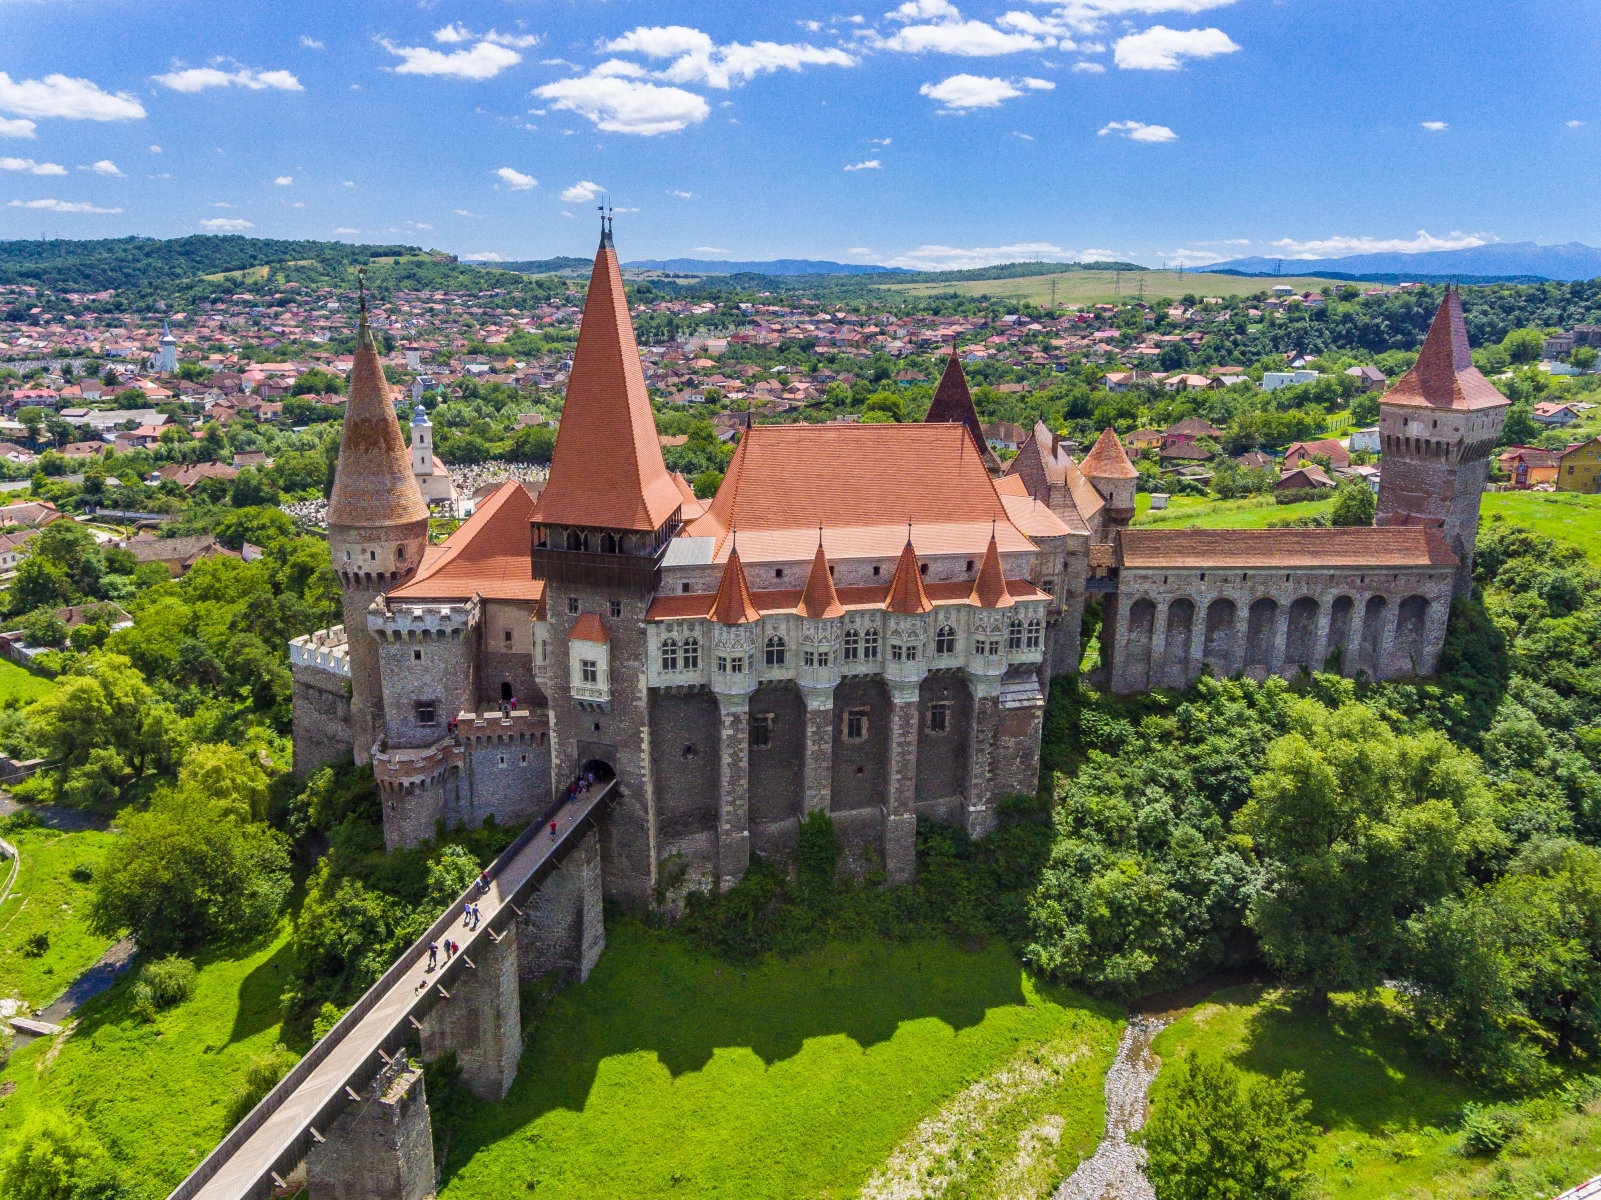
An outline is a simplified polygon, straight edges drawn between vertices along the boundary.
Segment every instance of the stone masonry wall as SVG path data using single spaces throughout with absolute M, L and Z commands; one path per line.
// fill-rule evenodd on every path
M 658 794 L 658 848 L 663 863 L 672 860 L 686 871 L 683 883 L 694 891 L 709 887 L 715 872 L 717 841 L 718 749 L 718 709 L 716 697 L 708 690 L 651 693 L 650 716 L 652 727 L 653 774 Z
M 307 1191 L 318 1200 L 423 1200 L 434 1195 L 434 1152 L 422 1069 L 411 1065 L 402 1054 L 362 1091 L 360 1100 L 349 1103 L 306 1156 Z
M 806 736 L 806 709 L 799 688 L 791 683 L 759 686 L 750 696 L 749 704 L 752 717 L 770 716 L 770 742 L 764 746 L 751 745 L 749 760 L 749 819 L 753 852 L 783 859 L 793 858 L 797 843 L 799 818 L 804 805 Z
M 946 672 L 927 676 L 921 686 L 919 729 L 917 735 L 916 801 L 921 812 L 926 802 L 947 800 L 962 793 L 965 787 L 967 770 L 968 733 L 972 716 L 971 698 L 962 675 Z M 945 729 L 941 732 L 933 730 L 931 716 L 935 706 L 944 706 Z
M 347 681 L 343 675 L 296 663 L 292 668 L 293 684 L 292 728 L 293 732 L 293 765 L 296 778 L 304 779 L 322 766 L 343 761 L 351 756 L 353 747 L 350 720 L 350 700 L 347 694 Z
M 557 868 L 526 901 L 516 925 L 519 976 L 527 980 L 555 970 L 580 983 L 588 977 L 605 946 L 599 833 L 592 829 L 571 848 Z

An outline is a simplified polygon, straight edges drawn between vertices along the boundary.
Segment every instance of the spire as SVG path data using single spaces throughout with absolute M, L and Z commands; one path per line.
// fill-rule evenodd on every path
M 886 611 L 904 614 L 918 614 L 930 611 L 933 606 L 922 586 L 920 564 L 909 536 L 898 561 L 885 604 Z
M 611 244 L 609 222 L 595 259 L 548 482 L 537 503 L 533 519 L 544 523 L 652 531 L 666 524 L 681 507 L 681 497 L 664 465 L 616 253 Z
M 170 322 L 164 317 L 161 339 L 162 342 L 175 341 L 170 331 Z
M 833 584 L 830 569 L 819 528 L 819 542 L 803 594 L 797 608 L 798 615 L 812 619 L 825 619 L 841 616 L 844 611 Z
M 1012 606 L 1015 602 L 1007 587 L 1002 568 L 996 537 L 992 528 L 992 534 L 971 594 L 971 602 L 985 608 L 1003 608 Z
M 1113 428 L 1109 425 L 1080 465 L 1080 471 L 1086 477 L 1092 479 L 1130 479 L 1138 477 L 1138 473 L 1130 462 L 1122 445 Z
M 756 622 L 760 617 L 760 613 L 753 601 L 738 553 L 737 545 L 731 550 L 716 594 L 708 614 L 709 618 L 723 625 L 738 625 Z
M 428 520 L 429 510 L 414 477 L 409 453 L 397 424 L 395 411 L 368 323 L 364 287 L 360 303 L 356 350 L 349 378 L 348 396 L 334 483 L 328 505 L 327 519 L 330 526 L 374 526 L 399 525 Z
M 365 271 L 358 271 L 359 304 L 358 327 L 356 343 L 358 353 L 362 348 L 376 349 L 368 321 L 368 315 L 365 288 Z
M 987 468 L 999 472 L 1000 463 L 988 445 L 953 341 L 950 353 L 924 423 L 961 423 L 966 427 Z
M 1381 400 L 1388 403 L 1470 410 L 1504 406 L 1509 402 L 1473 365 L 1459 291 L 1453 286 L 1447 290 L 1414 366 Z

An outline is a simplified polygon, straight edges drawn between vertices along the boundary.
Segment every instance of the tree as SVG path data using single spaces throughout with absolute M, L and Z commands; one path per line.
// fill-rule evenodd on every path
M 24 613 L 40 608 L 54 609 L 70 602 L 73 596 L 71 583 L 63 569 L 47 558 L 35 555 L 24 559 L 18 566 L 10 591 L 10 606 L 13 613 Z
M 298 396 L 310 394 L 345 394 L 345 380 L 337 374 L 319 368 L 313 367 L 300 375 L 291 387 L 291 395 Z
M 1350 407 L 1351 418 L 1354 424 L 1359 427 L 1369 426 L 1377 422 L 1380 414 L 1379 395 L 1373 392 L 1364 392 L 1353 398 Z
M 46 414 L 43 408 L 32 405 L 21 407 L 14 418 L 25 427 L 27 435 L 30 440 L 37 440 Z
M 1545 337 L 1544 329 L 1535 327 L 1514 329 L 1504 337 L 1501 344 L 1512 364 L 1525 364 L 1539 361 L 1542 356 Z
M 23 631 L 27 644 L 32 647 L 43 647 L 56 648 L 64 644 L 68 636 L 67 625 L 50 609 L 42 608 L 34 611 L 23 621 Z
M 1314 1145 L 1315 1129 L 1306 1118 L 1311 1106 L 1300 1088 L 1301 1075 L 1289 1072 L 1275 1079 L 1248 1077 L 1226 1060 L 1202 1060 L 1193 1052 L 1168 1069 L 1174 1074 L 1163 1082 L 1148 1125 L 1140 1138 L 1148 1154 L 1147 1172 L 1159 1200 L 1294 1200 L 1302 1194 L 1305 1163 Z
M 1601 354 L 1594 346 L 1586 345 L 1575 346 L 1568 356 L 1571 365 L 1585 371 L 1589 370 L 1594 367 Z
M 892 392 L 878 392 L 869 397 L 864 406 L 863 422 L 867 422 L 874 414 L 882 414 L 877 420 L 899 423 L 905 420 L 905 404 L 903 396 Z
M 0 1192 L 10 1200 L 115 1200 L 127 1194 L 105 1150 L 80 1119 L 66 1112 L 38 1110 L 31 1114 L 16 1133 L 0 1163 Z
M 1331 513 L 1331 523 L 1335 526 L 1371 526 L 1376 508 L 1376 497 L 1368 483 L 1361 479 L 1343 481 L 1336 490 Z
M 508 457 L 515 461 L 541 463 L 548 463 L 552 460 L 556 439 L 555 432 L 545 425 L 536 425 L 518 429 L 513 436 Z
M 715 495 L 723 479 L 723 473 L 714 469 L 708 469 L 697 474 L 692 481 L 692 488 L 697 498 L 708 499 Z

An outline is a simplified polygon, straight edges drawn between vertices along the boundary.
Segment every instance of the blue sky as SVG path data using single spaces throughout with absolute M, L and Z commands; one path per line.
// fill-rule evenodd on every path
M 0 238 L 244 231 L 257 236 L 410 242 L 484 259 L 592 253 L 599 189 L 611 196 L 622 257 L 803 257 L 941 268 L 1029 258 L 1125 257 L 1154 266 L 1255 254 L 1322 257 L 1379 249 L 1438 249 L 1490 240 L 1600 243 L 1601 7 L 1591 3 L 1250 0 L 878 0 L 873 5 L 680 3 L 640 0 L 390 4 L 162 0 L 0 0 Z

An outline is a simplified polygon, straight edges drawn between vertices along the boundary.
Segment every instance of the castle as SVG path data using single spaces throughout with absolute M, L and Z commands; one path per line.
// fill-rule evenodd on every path
M 1257 676 L 1326 668 L 1384 678 L 1433 672 L 1453 595 L 1466 593 L 1486 462 L 1506 403 L 1471 365 L 1458 295 L 1448 292 L 1415 368 L 1382 400 L 1383 476 L 1375 528 L 1239 531 L 1131 529 L 1137 473 L 1111 429 L 1078 464 L 1042 424 L 1003 470 L 986 444 L 959 361 L 949 360 L 925 423 L 756 425 L 746 430 L 716 496 L 705 502 L 664 465 L 609 226 L 602 227 L 548 482 L 538 496 L 506 482 L 442 545 L 427 544 L 427 511 L 363 313 L 329 515 L 331 557 L 344 594 L 344 626 L 293 641 L 295 767 L 301 774 L 350 753 L 376 773 L 388 845 L 414 845 L 444 826 L 536 819 L 578 771 L 615 775 L 619 793 L 600 829 L 604 888 L 625 904 L 649 906 L 676 889 L 737 882 L 755 854 L 791 859 L 806 814 L 829 812 L 853 869 L 878 866 L 892 882 L 911 878 L 918 815 L 987 832 L 1000 797 L 1036 788 L 1044 699 L 1052 678 L 1077 671 L 1085 601 L 1099 600 L 1104 684 L 1118 694 L 1186 684 L 1204 669 Z

